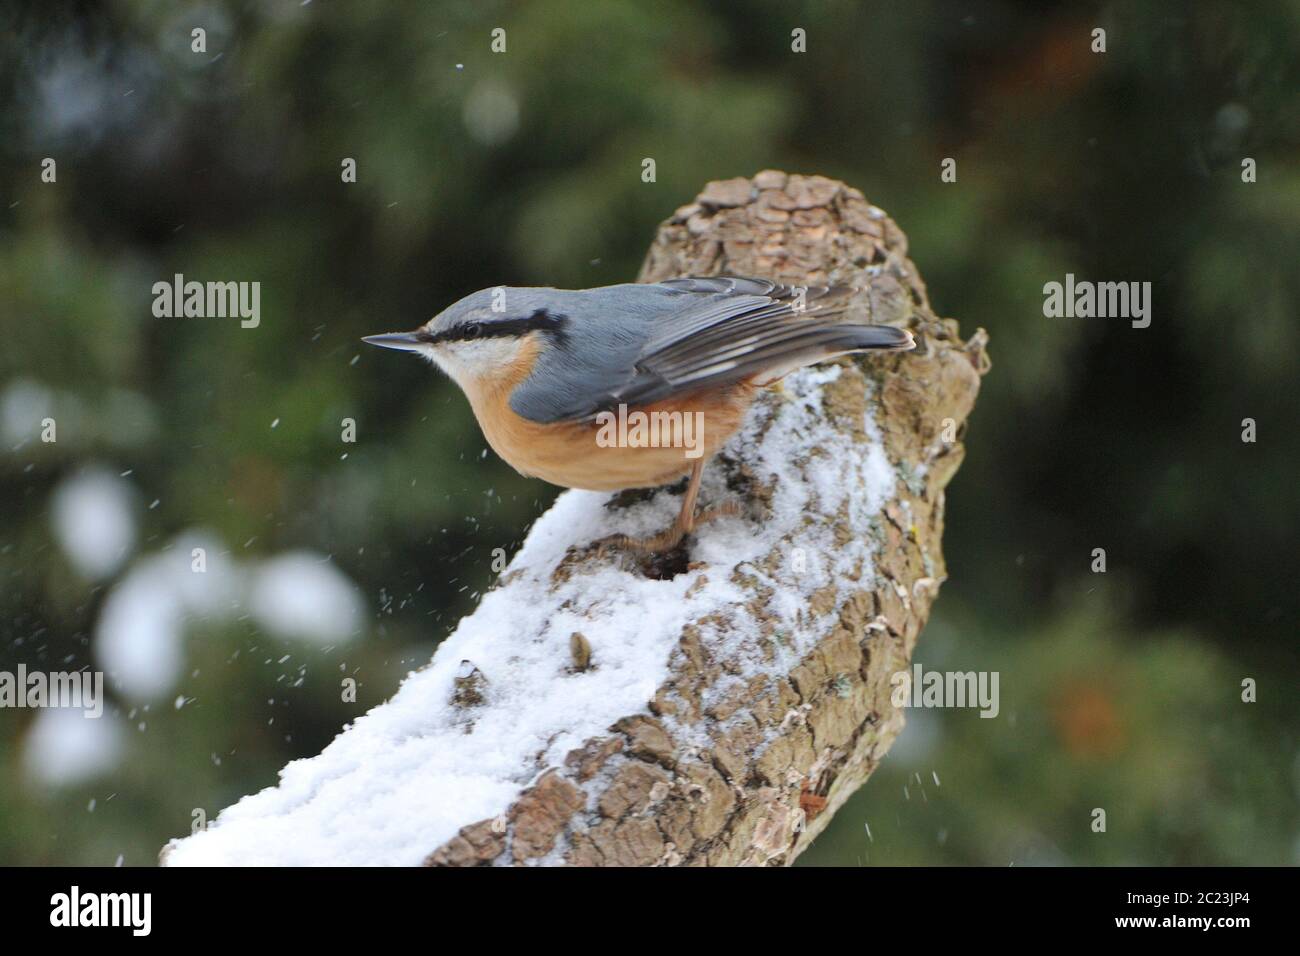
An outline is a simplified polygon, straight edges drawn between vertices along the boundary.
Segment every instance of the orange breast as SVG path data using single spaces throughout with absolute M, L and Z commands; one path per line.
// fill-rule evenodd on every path
M 665 485 L 688 473 L 695 461 L 709 459 L 739 428 L 756 389 L 747 383 L 626 409 L 626 414 L 595 423 L 540 424 L 520 417 L 509 407 L 509 396 L 530 371 L 537 355 L 537 343 L 526 342 L 517 361 L 507 374 L 494 376 L 489 383 L 466 383 L 465 390 L 482 431 L 493 450 L 519 472 L 563 487 L 605 491 Z

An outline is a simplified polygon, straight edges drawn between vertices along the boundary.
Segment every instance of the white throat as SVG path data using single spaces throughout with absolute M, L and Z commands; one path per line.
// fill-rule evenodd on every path
M 505 373 L 518 359 L 522 345 L 522 339 L 501 337 L 457 342 L 445 342 L 434 345 L 421 345 L 419 352 L 440 368 L 464 390 L 476 387 L 491 381 Z

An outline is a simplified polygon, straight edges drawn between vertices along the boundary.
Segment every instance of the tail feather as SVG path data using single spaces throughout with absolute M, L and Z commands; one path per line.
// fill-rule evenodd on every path
M 854 351 L 876 349 L 899 350 L 909 350 L 915 348 L 915 341 L 911 333 L 907 330 L 885 325 L 846 325 L 841 327 L 852 331 L 859 344 L 855 346 Z

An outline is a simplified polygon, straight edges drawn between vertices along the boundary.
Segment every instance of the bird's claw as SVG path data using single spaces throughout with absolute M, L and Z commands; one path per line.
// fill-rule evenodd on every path
M 608 541 L 611 546 L 643 554 L 654 554 L 667 552 L 676 549 L 688 535 L 692 533 L 698 525 L 721 518 L 740 514 L 741 507 L 738 501 L 728 501 L 702 511 L 687 520 L 678 520 L 670 527 L 659 534 L 644 538 L 637 538 L 622 534 L 614 536 Z

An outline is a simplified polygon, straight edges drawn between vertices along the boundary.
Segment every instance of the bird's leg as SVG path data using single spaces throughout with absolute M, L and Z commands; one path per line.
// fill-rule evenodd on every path
M 701 484 L 705 461 L 702 456 L 693 463 L 689 481 L 683 499 L 681 510 L 671 530 L 681 532 L 677 539 L 691 532 L 694 528 L 696 523 L 695 510 Z

